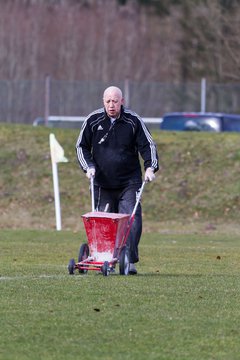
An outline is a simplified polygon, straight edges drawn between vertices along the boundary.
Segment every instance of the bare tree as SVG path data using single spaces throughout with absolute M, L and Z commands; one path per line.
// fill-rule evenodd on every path
M 181 60 L 182 76 L 183 80 L 192 80 L 198 77 L 206 76 L 211 79 L 219 82 L 234 81 L 239 81 L 240 77 L 240 22 L 240 9 L 238 1 L 232 1 L 230 7 L 217 0 L 212 0 L 200 1 L 193 9 L 193 1 L 188 0 L 184 3 L 181 23 L 183 31 L 181 44 L 182 46 L 180 58 Z
M 103 80 L 107 82 L 121 80 L 126 76 L 130 76 L 134 80 L 163 80 L 177 77 L 177 66 L 172 66 L 176 57 L 176 38 L 179 34 L 174 32 L 177 23 L 169 17 L 161 18 L 155 13 L 150 13 L 135 0 L 120 6 L 117 1 L 101 0 L 70 1 L 62 0 L 43 1 L 27 0 L 23 1 L 17 0 L 0 1 L 1 5 L 0 20 L 0 77 L 11 79 L 30 79 L 43 78 L 46 74 L 50 74 L 55 78 L 60 79 Z
M 106 82 L 121 81 L 127 76 L 136 81 L 166 81 L 197 80 L 204 75 L 215 81 L 239 81 L 240 17 L 240 0 L 184 0 L 165 0 L 160 2 L 136 0 L 127 1 L 93 0 L 0 0 L 1 9 L 0 16 L 0 79 L 43 79 L 47 73 L 58 80 L 100 80 Z

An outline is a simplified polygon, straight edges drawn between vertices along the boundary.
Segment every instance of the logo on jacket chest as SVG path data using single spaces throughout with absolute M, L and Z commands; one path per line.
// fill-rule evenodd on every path
M 100 124 L 97 129 L 98 130 L 103 130 L 103 128 Z

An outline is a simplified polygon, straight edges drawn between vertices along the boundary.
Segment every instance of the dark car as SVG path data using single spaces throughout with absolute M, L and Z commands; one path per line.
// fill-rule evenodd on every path
M 220 132 L 240 132 L 240 115 L 234 114 L 214 113 L 188 112 L 175 112 L 173 113 L 168 113 L 164 115 L 160 127 L 162 130 L 179 131 L 197 131 Z

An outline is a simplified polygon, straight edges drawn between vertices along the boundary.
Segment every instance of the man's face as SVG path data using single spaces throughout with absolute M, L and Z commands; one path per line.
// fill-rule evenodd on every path
M 123 99 L 120 92 L 116 91 L 109 90 L 104 93 L 103 101 L 105 109 L 109 117 L 116 118 L 119 116 L 121 110 L 121 106 L 123 103 Z

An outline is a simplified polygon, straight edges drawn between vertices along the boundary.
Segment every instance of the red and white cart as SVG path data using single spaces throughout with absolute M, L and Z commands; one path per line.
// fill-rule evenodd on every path
M 135 215 L 145 185 L 144 181 L 136 198 L 136 202 L 132 214 L 126 214 L 103 212 L 95 211 L 93 185 L 94 180 L 92 176 L 91 181 L 92 207 L 92 212 L 87 213 L 82 216 L 83 221 L 88 241 L 87 243 L 83 243 L 80 247 L 77 264 L 73 258 L 69 260 L 68 268 L 69 274 L 74 274 L 75 270 L 78 270 L 82 274 L 86 273 L 90 270 L 101 272 L 105 276 L 106 276 L 115 271 L 116 264 L 119 263 L 119 273 L 122 275 L 128 275 L 129 271 L 129 250 L 127 244 L 127 240 Z

